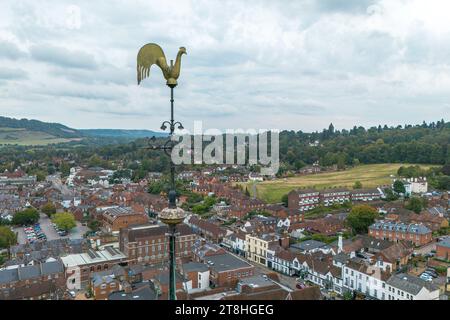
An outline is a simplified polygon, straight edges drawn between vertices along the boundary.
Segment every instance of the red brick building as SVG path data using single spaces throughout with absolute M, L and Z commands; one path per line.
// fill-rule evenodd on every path
M 149 221 L 148 216 L 142 207 L 136 207 L 138 206 L 132 208 L 128 207 L 115 207 L 106 209 L 102 213 L 102 221 L 103 225 L 108 232 L 119 232 L 123 228 L 133 225 L 144 224 Z
M 26 299 L 30 300 L 41 299 L 62 299 L 66 288 L 66 282 L 63 264 L 59 261 L 40 263 L 35 265 L 27 266 L 11 269 L 0 270 L 0 300 L 19 300 Z
M 150 264 L 159 263 L 164 259 L 168 259 L 169 253 L 169 240 L 167 234 L 169 229 L 165 226 L 146 224 L 147 225 L 133 226 L 121 229 L 119 237 L 119 242 L 120 250 L 127 256 L 131 263 L 141 262 L 142 261 Z M 176 239 L 176 258 L 183 259 L 192 257 L 192 247 L 198 236 L 186 224 L 181 224 L 176 227 L 179 235 Z
M 424 225 L 418 224 L 411 224 L 397 223 L 390 221 L 380 221 L 373 224 L 369 227 L 369 235 L 375 238 L 397 242 L 402 240 L 411 242 L 418 246 L 426 244 L 432 241 L 432 231 Z
M 436 257 L 441 258 L 448 260 L 450 260 L 450 240 L 448 237 L 447 239 L 436 244 Z
M 302 212 L 310 210 L 318 206 L 320 201 L 320 194 L 318 190 L 312 189 L 299 189 L 297 190 L 292 190 L 288 195 L 288 205 L 289 209 L 296 210 Z
M 244 260 L 228 253 L 223 254 L 210 256 L 204 261 L 209 265 L 210 271 L 210 280 L 212 285 L 217 287 L 224 286 L 228 286 L 234 283 L 239 279 L 248 277 L 253 276 L 255 271 L 255 267 Z
M 197 217 L 193 215 L 189 220 L 189 224 L 190 224 L 194 232 L 207 239 L 215 243 L 221 242 L 226 234 L 226 230 L 211 222 Z

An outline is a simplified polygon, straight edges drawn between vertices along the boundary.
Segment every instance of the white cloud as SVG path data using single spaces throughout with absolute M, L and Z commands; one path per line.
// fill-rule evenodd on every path
M 450 41 L 449 3 L 445 0 L 310 0 L 277 2 L 269 1 L 246 2 L 232 1 L 171 1 L 163 4 L 159 1 L 138 0 L 122 1 L 42 1 L 3 1 L 0 5 L 0 109 L 1 115 L 34 118 L 80 127 L 158 128 L 169 115 L 169 92 L 157 67 L 140 88 L 136 84 L 135 63 L 137 51 L 144 43 L 153 42 L 161 44 L 168 59 L 174 59 L 179 46 L 185 46 L 189 54 L 182 59 L 182 73 L 175 91 L 176 116 L 188 127 L 195 120 L 202 120 L 211 127 L 226 128 L 242 127 L 287 128 L 306 131 L 320 129 L 333 122 L 337 128 L 359 125 L 414 123 L 439 119 L 447 115 L 450 92 Z

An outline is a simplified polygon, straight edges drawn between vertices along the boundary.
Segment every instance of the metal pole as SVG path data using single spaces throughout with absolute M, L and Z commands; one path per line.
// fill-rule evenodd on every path
M 175 244 L 176 225 L 169 225 L 169 230 L 170 260 L 169 273 L 170 271 L 169 280 L 169 300 L 176 300 L 176 278 L 175 280 L 176 272 Z M 176 202 L 175 179 L 175 166 L 173 162 L 174 161 L 170 161 L 171 185 L 171 189 L 169 193 L 169 208 L 176 208 Z M 170 132 L 170 139 L 172 138 L 174 131 L 174 106 L 173 87 L 171 87 L 171 109 Z
M 169 300 L 176 300 L 176 294 L 175 263 L 175 226 L 170 224 L 169 228 L 170 250 L 170 265 L 169 286 Z
M 175 180 L 175 166 L 173 162 L 174 161 L 170 161 L 171 187 L 171 189 L 169 193 L 169 208 L 176 208 L 176 201 Z M 174 119 L 174 88 L 170 86 L 171 92 L 171 110 L 170 131 L 170 135 L 169 139 L 171 139 L 174 133 L 175 128 Z

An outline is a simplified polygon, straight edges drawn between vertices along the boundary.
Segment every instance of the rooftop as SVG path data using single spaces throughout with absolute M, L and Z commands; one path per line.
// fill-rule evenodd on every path
M 302 251 L 312 250 L 324 247 L 327 245 L 323 242 L 318 241 L 314 240 L 309 240 L 294 244 L 293 245 L 292 243 L 291 248 L 298 249 Z
M 388 284 L 396 288 L 407 292 L 413 295 L 417 295 L 422 289 L 422 288 L 426 288 L 428 291 L 432 291 L 439 290 L 438 286 L 434 284 L 421 279 L 417 277 L 402 273 L 403 274 L 397 274 L 393 276 L 387 280 L 387 284 Z
M 217 272 L 221 272 L 235 270 L 243 268 L 248 268 L 253 266 L 241 259 L 228 253 L 225 253 L 220 255 L 209 256 L 206 258 L 208 263 L 210 264 L 211 268 Z
M 71 254 L 61 258 L 63 264 L 67 267 L 72 267 L 76 266 L 109 261 L 114 260 L 123 259 L 127 257 L 117 249 L 111 246 L 107 246 L 104 250 L 96 251 L 90 249 L 87 253 L 75 254 Z
M 136 285 L 132 287 L 132 293 L 126 293 L 123 291 L 115 292 L 109 295 L 108 300 L 156 300 L 158 297 L 156 292 L 152 286 L 149 282 L 145 283 L 141 283 Z

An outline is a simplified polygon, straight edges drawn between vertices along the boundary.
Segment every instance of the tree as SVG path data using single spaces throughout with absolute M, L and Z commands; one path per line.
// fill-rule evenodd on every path
M 396 193 L 401 193 L 405 194 L 406 192 L 406 190 L 403 182 L 399 180 L 396 180 L 393 185 L 393 188 Z
M 15 225 L 30 225 L 38 222 L 39 220 L 39 215 L 38 211 L 34 208 L 29 208 L 19 212 L 18 212 L 13 216 L 12 223 Z
M 45 171 L 40 170 L 36 172 L 36 179 L 39 183 L 40 182 L 45 180 L 47 175 Z
M 285 207 L 288 207 L 288 194 L 284 194 L 281 199 L 282 202 Z
M 49 217 L 56 213 L 56 208 L 54 204 L 50 202 L 47 203 L 41 207 L 41 211 L 47 215 Z
M 250 197 L 250 193 L 247 187 L 245 189 L 245 195 L 248 197 Z
M 52 221 L 56 224 L 58 228 L 63 230 L 68 231 L 74 228 L 76 225 L 75 219 L 72 213 L 66 212 L 62 212 L 64 213 L 57 213 L 52 216 Z
M 384 188 L 384 193 L 386 197 L 386 200 L 389 201 L 394 201 L 398 199 L 399 198 L 398 195 L 395 194 L 390 188 L 386 188 L 385 190 Z
M 450 176 L 450 163 L 445 164 L 442 168 L 442 173 L 445 175 Z
M 376 209 L 370 206 L 366 205 L 359 205 L 353 207 L 349 214 L 347 218 L 347 222 L 355 234 L 367 233 L 369 227 L 375 220 L 378 216 L 378 213 Z
M 361 182 L 360 181 L 356 181 L 353 186 L 353 189 L 362 189 L 363 186 Z
M 60 170 L 63 177 L 65 177 L 69 176 L 70 172 L 70 167 L 68 163 L 64 162 L 62 162 L 60 166 Z
M 95 232 L 99 230 L 100 228 L 100 222 L 97 220 L 95 219 L 93 219 L 89 221 L 87 226 L 93 231 Z
M 17 237 L 16 235 L 9 227 L 5 226 L 0 226 L 0 247 L 1 249 L 8 248 L 13 245 L 17 243 Z
M 407 209 L 414 211 L 415 213 L 419 213 L 422 211 L 423 207 L 423 203 L 421 199 L 417 197 L 412 197 L 408 202 L 405 207 Z

